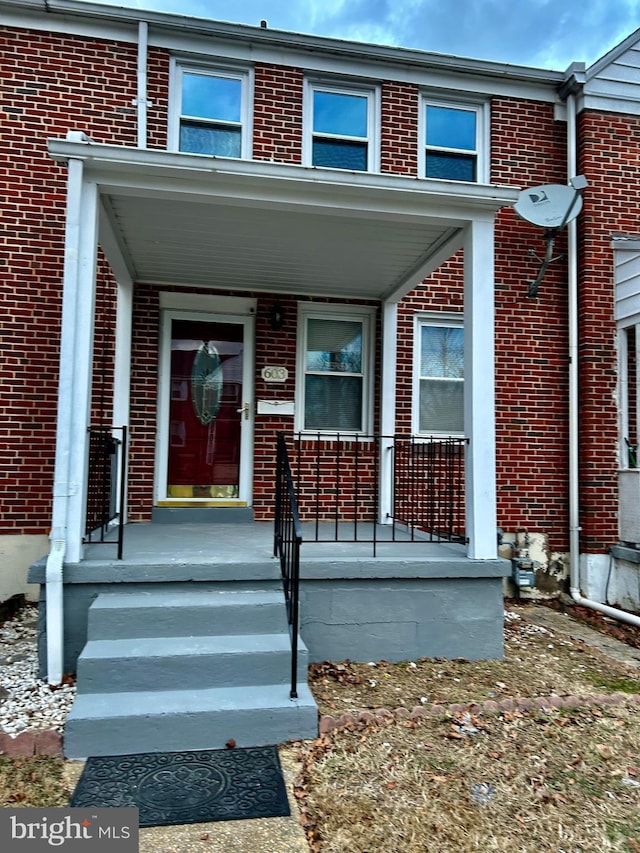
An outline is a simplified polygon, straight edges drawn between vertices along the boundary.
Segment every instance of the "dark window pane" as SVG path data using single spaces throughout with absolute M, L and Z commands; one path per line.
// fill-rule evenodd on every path
M 197 125 L 183 122 L 180 129 L 180 150 L 186 152 L 239 158 L 241 154 L 241 129 L 218 128 L 210 125 Z
M 476 151 L 476 112 L 472 111 L 427 105 L 426 110 L 426 145 L 444 148 L 453 148 Z
M 366 143 L 342 141 L 314 140 L 313 145 L 313 165 L 352 170 L 367 171 L 367 147 Z
M 320 429 L 358 431 L 362 429 L 362 378 L 329 374 L 320 376 L 307 376 L 305 380 L 305 429 Z
M 422 433 L 443 433 L 447 434 L 464 433 L 463 407 L 464 382 L 460 380 L 429 380 L 421 379 L 420 384 L 419 430 Z
M 185 72 L 183 76 L 182 103 L 182 115 L 223 121 L 240 122 L 241 118 L 241 90 L 242 84 L 239 79 L 196 74 Z
M 426 155 L 426 177 L 462 181 L 472 182 L 476 180 L 476 158 L 473 156 L 439 153 L 437 154 L 428 152 Z
M 352 136 L 367 137 L 367 97 L 355 95 L 315 91 L 313 101 L 313 130 L 317 133 L 327 133 L 345 136 Z

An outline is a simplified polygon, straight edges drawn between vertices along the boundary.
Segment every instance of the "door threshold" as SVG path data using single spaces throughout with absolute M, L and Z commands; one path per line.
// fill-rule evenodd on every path
M 202 507 L 214 507 L 227 508 L 234 507 L 243 508 L 248 506 L 247 501 L 231 500 L 211 500 L 193 499 L 191 500 L 161 500 L 157 502 L 156 506 L 160 507 L 181 508 L 192 508 L 196 509 Z
M 180 524 L 199 523 L 220 524 L 253 523 L 254 519 L 252 507 L 236 503 L 228 506 L 214 505 L 198 505 L 188 504 L 184 506 L 166 505 L 157 505 L 152 508 L 152 523 L 176 523 Z

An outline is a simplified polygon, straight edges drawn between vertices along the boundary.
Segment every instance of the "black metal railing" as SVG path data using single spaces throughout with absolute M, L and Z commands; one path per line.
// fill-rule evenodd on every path
M 117 545 L 117 558 L 122 560 L 123 544 L 123 526 L 121 514 L 125 498 L 125 486 L 127 426 L 109 428 L 90 426 L 88 430 L 89 440 L 89 455 L 85 531 L 85 542 L 97 541 L 93 538 L 98 534 L 100 543 Z M 113 541 L 105 538 L 109 530 L 110 524 L 118 518 L 117 539 Z M 120 433 L 121 438 L 115 437 L 114 432 Z
M 298 433 L 294 437 L 293 466 L 301 517 L 309 529 L 308 537 L 313 541 L 350 541 L 373 542 L 376 537 L 376 524 L 379 514 L 379 476 L 381 436 L 344 435 L 336 434 L 328 436 L 323 434 Z
M 299 514 L 285 439 L 283 433 L 277 434 L 276 498 L 274 532 L 274 556 L 280 558 L 280 562 L 290 633 L 292 654 L 290 695 L 292 699 L 298 698 L 297 684 L 299 609 L 300 551 L 302 536 Z
M 393 514 L 394 524 L 401 524 L 410 532 L 412 540 L 418 536 L 421 542 L 427 537 L 431 541 L 466 542 L 465 510 L 464 450 L 466 439 L 453 437 L 424 440 L 412 437 L 406 440 L 396 440 L 394 444 L 394 471 Z
M 380 475 L 381 464 L 386 467 L 390 485 L 391 505 L 385 512 L 388 528 L 384 532 L 383 540 L 466 542 L 465 515 L 464 456 L 465 438 L 417 438 L 413 436 L 354 435 L 297 433 L 294 437 L 293 468 L 301 520 L 309 524 L 308 540 L 321 542 L 352 541 L 373 543 L 373 554 L 381 537 Z

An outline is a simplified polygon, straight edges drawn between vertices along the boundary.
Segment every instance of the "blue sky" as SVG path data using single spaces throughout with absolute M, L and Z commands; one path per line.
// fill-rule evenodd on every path
M 588 66 L 634 31 L 640 27 L 640 0 L 119 0 L 109 0 L 109 5 L 119 5 L 255 25 L 265 18 L 271 28 L 411 48 L 558 70 L 565 70 L 572 61 L 584 61 Z

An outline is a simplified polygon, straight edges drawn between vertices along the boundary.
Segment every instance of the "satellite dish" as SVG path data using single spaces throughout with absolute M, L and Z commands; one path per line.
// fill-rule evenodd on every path
M 530 188 L 521 191 L 514 208 L 520 217 L 533 224 L 548 229 L 561 229 L 578 215 L 582 208 L 582 198 L 580 194 L 573 186 L 548 184 Z
M 540 270 L 535 280 L 528 282 L 528 297 L 537 298 L 538 288 L 546 270 L 550 264 L 564 256 L 553 257 L 553 248 L 555 239 L 560 231 L 580 213 L 583 203 L 580 192 L 589 185 L 585 175 L 577 175 L 570 179 L 569 185 L 558 185 L 550 184 L 534 187 L 521 191 L 514 208 L 519 216 L 529 222 L 545 229 L 544 236 L 547 246 L 544 258 L 539 258 L 533 250 L 529 249 L 529 254 L 536 258 L 541 264 Z

